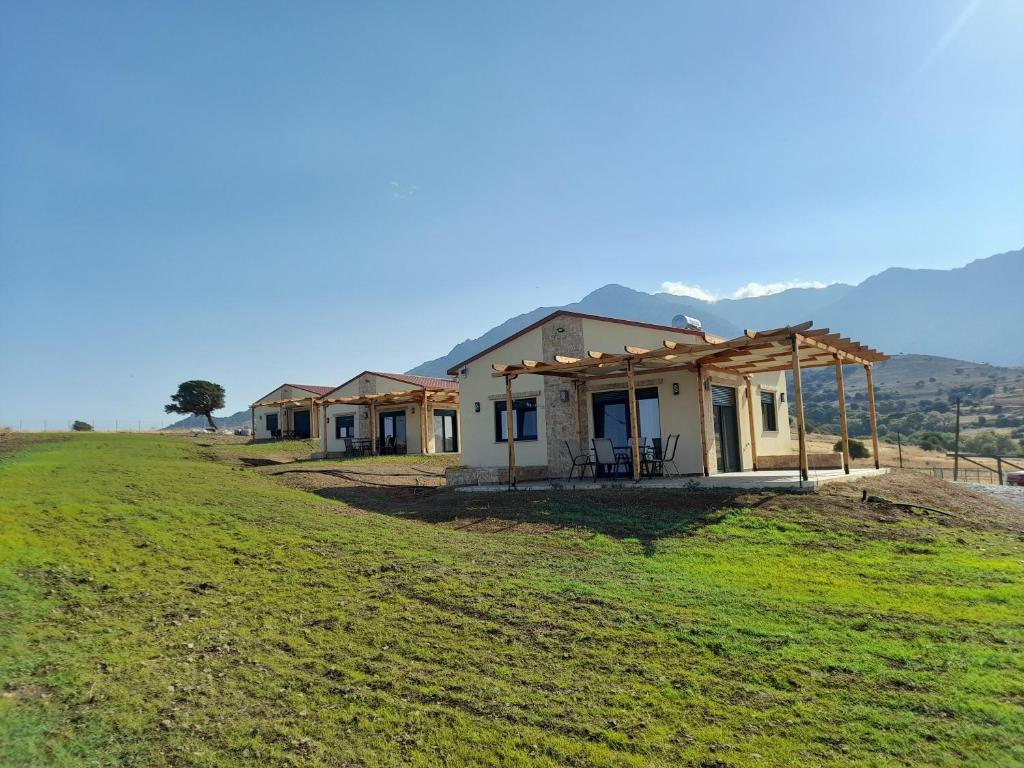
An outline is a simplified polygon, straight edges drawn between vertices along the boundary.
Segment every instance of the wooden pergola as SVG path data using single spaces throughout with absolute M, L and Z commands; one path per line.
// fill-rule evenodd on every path
M 337 404 L 364 406 L 368 407 L 371 446 L 375 449 L 377 437 L 376 416 L 380 407 L 385 406 L 414 404 L 420 406 L 420 446 L 422 455 L 427 453 L 428 433 L 427 410 L 430 405 L 459 405 L 459 390 L 442 388 L 419 388 L 410 390 L 377 394 L 370 394 L 332 398 L 323 398 L 318 401 L 322 415 L 326 416 L 326 407 Z M 326 434 L 326 423 L 323 428 Z
M 250 407 L 252 433 L 254 438 L 256 433 L 255 424 L 255 408 L 276 407 L 283 418 L 285 406 L 293 406 L 310 405 L 310 438 L 319 437 L 319 419 L 317 415 L 317 409 L 319 401 L 314 395 L 309 397 L 291 398 L 272 401 L 260 401 L 253 403 Z
M 741 336 L 727 341 L 704 335 L 702 342 L 692 343 L 667 340 L 656 350 L 625 345 L 623 352 L 589 351 L 584 359 L 557 355 L 553 362 L 523 360 L 518 364 L 493 364 L 493 377 L 505 377 L 508 442 L 509 485 L 515 485 L 515 451 L 512 382 L 517 376 L 526 374 L 562 377 L 574 382 L 579 400 L 589 382 L 626 376 L 631 435 L 639 435 L 635 380 L 637 374 L 691 371 L 697 373 L 703 472 L 708 477 L 708 441 L 705 410 L 705 378 L 710 371 L 737 375 L 745 379 L 754 469 L 757 465 L 751 378 L 754 374 L 792 370 L 798 427 L 800 475 L 805 480 L 809 478 L 808 455 L 801 381 L 801 369 L 834 366 L 836 379 L 844 469 L 849 474 L 850 460 L 843 369 L 846 364 L 863 365 L 866 375 L 875 467 L 879 468 L 878 439 L 872 371 L 873 363 L 888 359 L 887 355 L 825 328 L 815 329 L 811 320 L 801 324 L 762 331 L 747 331 Z M 639 440 L 633 440 L 631 445 L 633 480 L 640 480 Z M 577 429 L 583 435 L 577 407 Z

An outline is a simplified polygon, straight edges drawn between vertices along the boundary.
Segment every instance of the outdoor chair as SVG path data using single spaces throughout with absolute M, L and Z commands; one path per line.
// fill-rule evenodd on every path
M 343 441 L 345 452 L 350 458 L 355 456 L 356 450 L 355 446 L 351 437 L 344 437 Z
M 564 443 L 572 463 L 569 473 L 570 481 L 577 467 L 580 471 L 580 480 L 585 476 L 585 472 L 589 470 L 593 476 L 594 472 L 594 461 L 588 453 L 574 454 L 569 441 L 565 439 Z
M 677 434 L 668 436 L 665 442 L 665 449 L 664 453 L 658 452 L 648 462 L 649 471 L 651 475 L 657 474 L 663 476 L 665 475 L 665 466 L 670 465 L 675 470 L 675 474 L 678 475 L 679 471 L 674 461 L 677 446 L 680 435 Z
M 595 456 L 594 467 L 610 472 L 610 476 L 614 478 L 618 477 L 619 467 L 628 468 L 628 461 L 620 454 L 616 454 L 611 438 L 596 438 L 592 440 L 594 448 Z M 597 479 L 597 474 L 595 470 L 594 475 L 595 483 Z

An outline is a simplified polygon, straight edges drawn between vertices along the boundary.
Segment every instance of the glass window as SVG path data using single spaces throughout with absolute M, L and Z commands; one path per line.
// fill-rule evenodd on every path
M 336 439 L 341 439 L 347 437 L 354 437 L 354 415 L 350 414 L 338 415 L 334 416 L 335 422 L 335 435 Z
M 762 391 L 761 396 L 762 427 L 764 431 L 778 431 L 777 418 L 777 410 L 775 400 L 775 393 Z
M 514 437 L 516 441 L 538 440 L 537 427 L 537 410 L 536 397 L 513 400 L 513 407 L 514 417 L 513 421 Z M 507 432 L 506 401 L 495 401 L 495 433 L 497 442 L 507 442 L 508 438 Z

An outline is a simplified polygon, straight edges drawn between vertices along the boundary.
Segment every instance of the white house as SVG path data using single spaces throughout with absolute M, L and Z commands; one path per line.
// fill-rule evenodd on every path
M 320 400 L 324 422 L 322 430 L 321 451 L 326 456 L 340 455 L 346 451 L 346 438 L 354 439 L 357 445 L 373 445 L 376 452 L 418 453 L 457 453 L 460 449 L 459 418 L 459 384 L 453 379 L 369 371 L 363 372 L 325 393 Z
M 252 430 L 254 440 L 266 440 L 291 437 L 298 438 L 310 438 L 319 437 L 318 400 L 333 388 L 326 386 L 287 384 L 278 387 L 251 405 Z
M 453 366 L 447 373 L 459 379 L 462 425 L 462 457 L 465 470 L 450 473 L 453 484 L 497 481 L 506 477 L 509 464 L 506 379 L 495 369 L 514 364 L 521 368 L 511 381 L 515 465 L 519 478 L 569 476 L 573 454 L 590 451 L 593 438 L 609 437 L 618 450 L 626 448 L 632 435 L 626 371 L 613 368 L 604 376 L 588 376 L 584 382 L 574 375 L 571 365 L 599 365 L 602 353 L 610 359 L 622 357 L 625 349 L 657 349 L 668 343 L 697 348 L 725 341 L 699 331 L 559 310 L 485 350 Z M 683 474 L 737 471 L 754 467 L 754 448 L 763 455 L 792 453 L 785 373 L 779 370 L 748 376 L 711 366 L 700 374 L 692 367 L 665 365 L 663 371 L 645 370 L 634 377 L 637 425 L 641 439 L 668 450 L 668 436 L 678 435 L 673 467 Z M 708 453 L 702 458 L 700 403 L 704 403 Z M 547 363 L 570 366 L 568 370 L 531 374 L 532 369 L 542 370 Z M 704 397 L 698 397 L 699 381 L 705 381 Z

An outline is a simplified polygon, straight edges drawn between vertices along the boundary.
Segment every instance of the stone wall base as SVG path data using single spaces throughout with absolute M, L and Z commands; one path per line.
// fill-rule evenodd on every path
M 759 470 L 771 471 L 776 470 L 799 470 L 799 454 L 778 455 L 758 456 L 757 465 Z M 837 452 L 830 453 L 808 453 L 808 464 L 810 469 L 843 469 L 842 454 Z
M 493 484 L 508 484 L 508 470 L 504 467 L 461 467 L 450 467 L 445 470 L 446 483 L 450 487 Z M 517 481 L 521 481 L 546 479 L 549 475 L 548 466 L 522 466 L 516 468 Z

